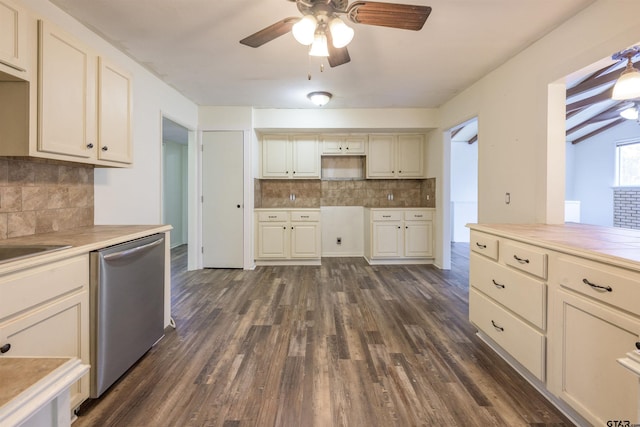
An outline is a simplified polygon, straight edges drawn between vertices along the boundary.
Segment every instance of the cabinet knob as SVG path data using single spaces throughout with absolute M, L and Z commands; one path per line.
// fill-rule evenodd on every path
M 238 203 L 237 208 L 241 208 L 241 205 L 239 204 Z
M 11 348 L 11 344 L 8 343 L 0 347 L 0 353 L 2 353 L 3 354 L 8 352 Z
M 405 229 L 408 229 L 410 227 L 406 226 L 405 225 Z
M 401 169 L 400 171 L 399 169 L 398 173 L 402 173 Z
M 635 343 L 636 349 L 640 350 L 640 342 L 637 342 Z
M 283 226 L 283 229 L 286 230 L 286 226 Z
M 94 146 L 94 144 L 92 143 L 88 143 L 87 146 L 88 149 L 92 149 Z
M 108 151 L 108 146 L 104 146 L 100 149 L 103 151 Z
M 401 226 L 396 227 L 399 229 L 401 229 Z

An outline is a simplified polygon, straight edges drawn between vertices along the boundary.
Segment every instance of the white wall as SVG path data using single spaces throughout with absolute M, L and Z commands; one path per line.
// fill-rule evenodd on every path
M 616 142 L 627 139 L 640 137 L 640 125 L 635 121 L 628 121 L 624 123 L 577 144 L 567 144 L 567 199 L 581 201 L 581 222 L 596 225 L 613 226 L 613 187 L 615 183 L 616 161 L 615 156 Z
M 321 206 L 322 257 L 331 257 L 348 256 L 346 257 L 364 256 L 364 208 L 357 206 Z M 342 237 L 342 244 L 336 244 L 337 237 Z
M 188 145 L 166 140 L 163 143 L 164 147 L 163 154 L 164 159 L 163 168 L 163 175 L 164 181 L 163 188 L 164 220 L 165 223 L 172 225 L 171 236 L 171 248 L 187 243 L 187 203 L 188 199 L 187 194 L 187 173 Z
M 451 190 L 450 194 L 451 200 L 451 240 L 454 242 L 470 242 L 470 234 L 469 229 L 464 226 L 468 223 L 477 223 L 478 178 L 478 149 L 479 143 L 470 144 L 465 141 L 458 141 L 456 142 L 451 142 L 451 167 L 450 171 L 451 179 Z
M 479 221 L 484 222 L 562 222 L 558 207 L 563 205 L 564 192 L 554 191 L 564 183 L 564 98 L 560 98 L 561 88 L 552 86 L 565 76 L 640 40 L 640 28 L 637 17 L 640 12 L 640 2 L 600 0 L 589 7 L 446 103 L 441 109 L 442 129 L 446 129 L 475 115 L 479 116 L 479 135 L 483 142 L 479 147 Z M 511 192 L 511 205 L 504 204 L 505 192 Z M 434 155 L 443 156 L 442 148 L 435 147 Z M 549 115 L 549 99 L 555 103 Z M 555 168 L 561 158 L 562 167 Z
M 94 220 L 96 224 L 157 224 L 161 222 L 162 215 L 161 142 L 161 112 L 165 112 L 176 121 L 195 130 L 197 124 L 197 106 L 111 45 L 64 12 L 46 0 L 22 0 L 23 5 L 33 11 L 37 18 L 42 18 L 60 27 L 118 65 L 129 71 L 133 77 L 133 167 L 126 169 L 112 169 L 96 168 L 95 173 L 95 209 Z

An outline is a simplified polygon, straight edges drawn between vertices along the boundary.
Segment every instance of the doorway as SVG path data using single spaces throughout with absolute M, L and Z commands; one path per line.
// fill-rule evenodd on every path
M 474 118 L 451 129 L 450 197 L 451 235 L 451 242 L 470 242 L 470 234 L 466 224 L 471 223 L 477 223 L 478 219 L 478 119 Z
M 170 233 L 170 239 L 172 248 L 188 243 L 188 148 L 189 130 L 167 118 L 163 117 L 162 122 L 163 168 L 163 223 L 171 225 L 173 228 Z
M 243 268 L 244 240 L 244 136 L 242 131 L 204 131 L 202 135 L 203 150 L 202 155 L 202 243 L 203 268 Z

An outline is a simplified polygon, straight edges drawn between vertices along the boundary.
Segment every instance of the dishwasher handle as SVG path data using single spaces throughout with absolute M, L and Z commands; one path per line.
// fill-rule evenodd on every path
M 142 251 L 145 251 L 164 243 L 164 238 L 159 239 L 150 243 L 121 251 L 106 255 L 105 254 L 103 258 L 106 260 L 116 260 L 128 257 L 138 253 Z

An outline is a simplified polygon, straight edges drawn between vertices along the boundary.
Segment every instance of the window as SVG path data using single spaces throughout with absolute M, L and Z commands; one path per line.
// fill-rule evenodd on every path
M 619 142 L 616 146 L 617 176 L 617 186 L 640 186 L 640 140 L 632 140 L 634 141 Z

